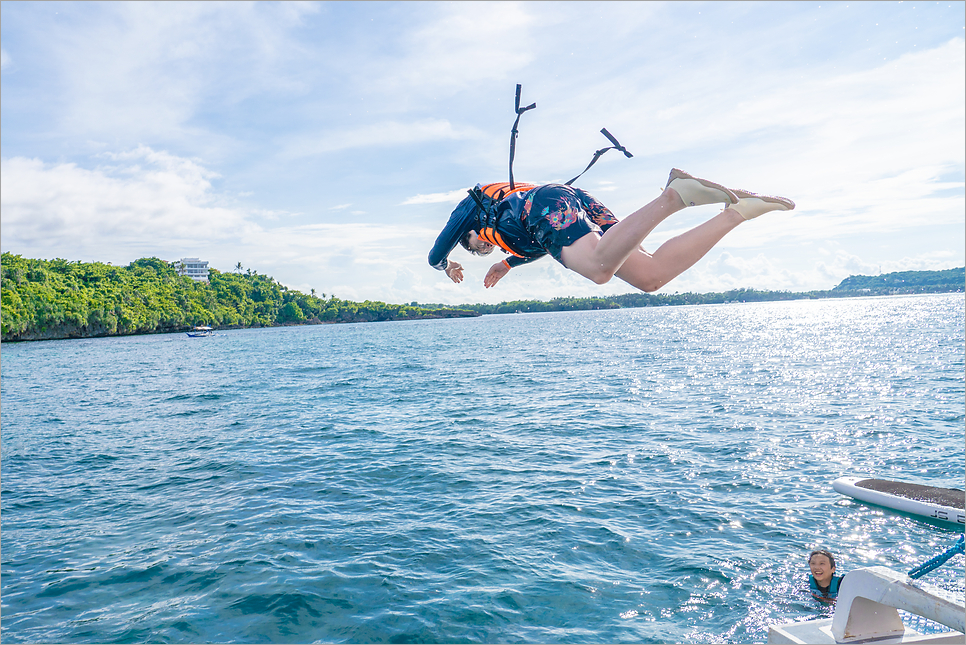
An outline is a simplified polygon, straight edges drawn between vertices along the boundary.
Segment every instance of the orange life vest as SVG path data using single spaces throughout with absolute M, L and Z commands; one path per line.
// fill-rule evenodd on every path
M 480 188 L 483 194 L 497 202 L 514 192 L 529 191 L 537 185 L 526 183 L 518 183 L 514 182 L 514 186 L 511 190 L 509 182 L 498 182 L 485 185 Z
M 491 200 L 488 208 L 493 208 L 503 199 L 511 193 L 529 191 L 537 186 L 533 184 L 514 182 L 512 190 L 509 182 L 500 182 L 484 185 L 479 189 L 483 196 Z M 496 223 L 484 213 L 486 225 L 482 226 L 478 234 L 479 238 L 502 249 L 513 256 L 523 257 L 509 246 L 495 228 Z

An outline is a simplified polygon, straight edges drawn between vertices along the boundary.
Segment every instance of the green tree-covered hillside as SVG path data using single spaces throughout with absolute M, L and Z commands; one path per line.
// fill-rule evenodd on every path
M 126 267 L 61 260 L 35 260 L 8 253 L 2 253 L 2 337 L 3 341 L 70 338 L 179 331 L 198 325 L 221 327 L 256 327 L 286 324 L 330 322 L 364 322 L 478 315 L 472 312 L 445 307 L 428 308 L 369 301 L 361 303 L 309 295 L 286 288 L 270 277 L 253 272 L 223 273 L 211 269 L 208 283 L 195 281 L 179 274 L 172 266 L 157 258 L 138 259 Z
M 842 281 L 834 290 L 839 291 L 866 291 L 880 293 L 884 292 L 893 293 L 918 293 L 936 290 L 944 291 L 955 290 L 962 290 L 966 281 L 966 267 L 937 271 L 911 271 L 895 272 L 874 276 L 853 275 Z

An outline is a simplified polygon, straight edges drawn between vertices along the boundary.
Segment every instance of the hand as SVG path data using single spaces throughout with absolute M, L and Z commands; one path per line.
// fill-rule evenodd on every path
M 509 267 L 502 261 L 490 267 L 484 279 L 484 285 L 486 289 L 498 284 L 496 283 L 510 271 Z
M 448 261 L 445 271 L 446 275 L 455 283 L 460 283 L 463 279 L 463 268 L 459 263 L 452 261 Z

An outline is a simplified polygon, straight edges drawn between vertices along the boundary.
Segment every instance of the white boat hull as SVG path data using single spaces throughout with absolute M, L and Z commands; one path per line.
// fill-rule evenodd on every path
M 860 643 L 864 642 L 887 643 L 966 643 L 966 608 L 962 597 L 922 583 L 917 584 L 907 576 L 884 567 L 868 567 L 849 572 L 842 581 L 833 617 L 825 620 L 807 620 L 770 626 L 768 643 L 805 644 Z M 930 621 L 936 629 L 923 633 L 904 624 L 899 611 Z
M 963 507 L 966 499 L 966 492 L 955 489 L 948 489 L 870 478 L 842 477 L 833 481 L 832 486 L 835 491 L 861 501 L 906 513 L 966 527 L 966 511 Z

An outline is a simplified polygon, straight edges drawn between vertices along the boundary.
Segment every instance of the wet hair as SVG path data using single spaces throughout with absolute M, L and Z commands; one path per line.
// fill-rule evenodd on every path
M 811 552 L 809 556 L 809 564 L 812 558 L 816 555 L 822 555 L 828 558 L 831 568 L 835 570 L 835 561 L 834 557 L 831 552 L 826 549 L 818 549 Z

